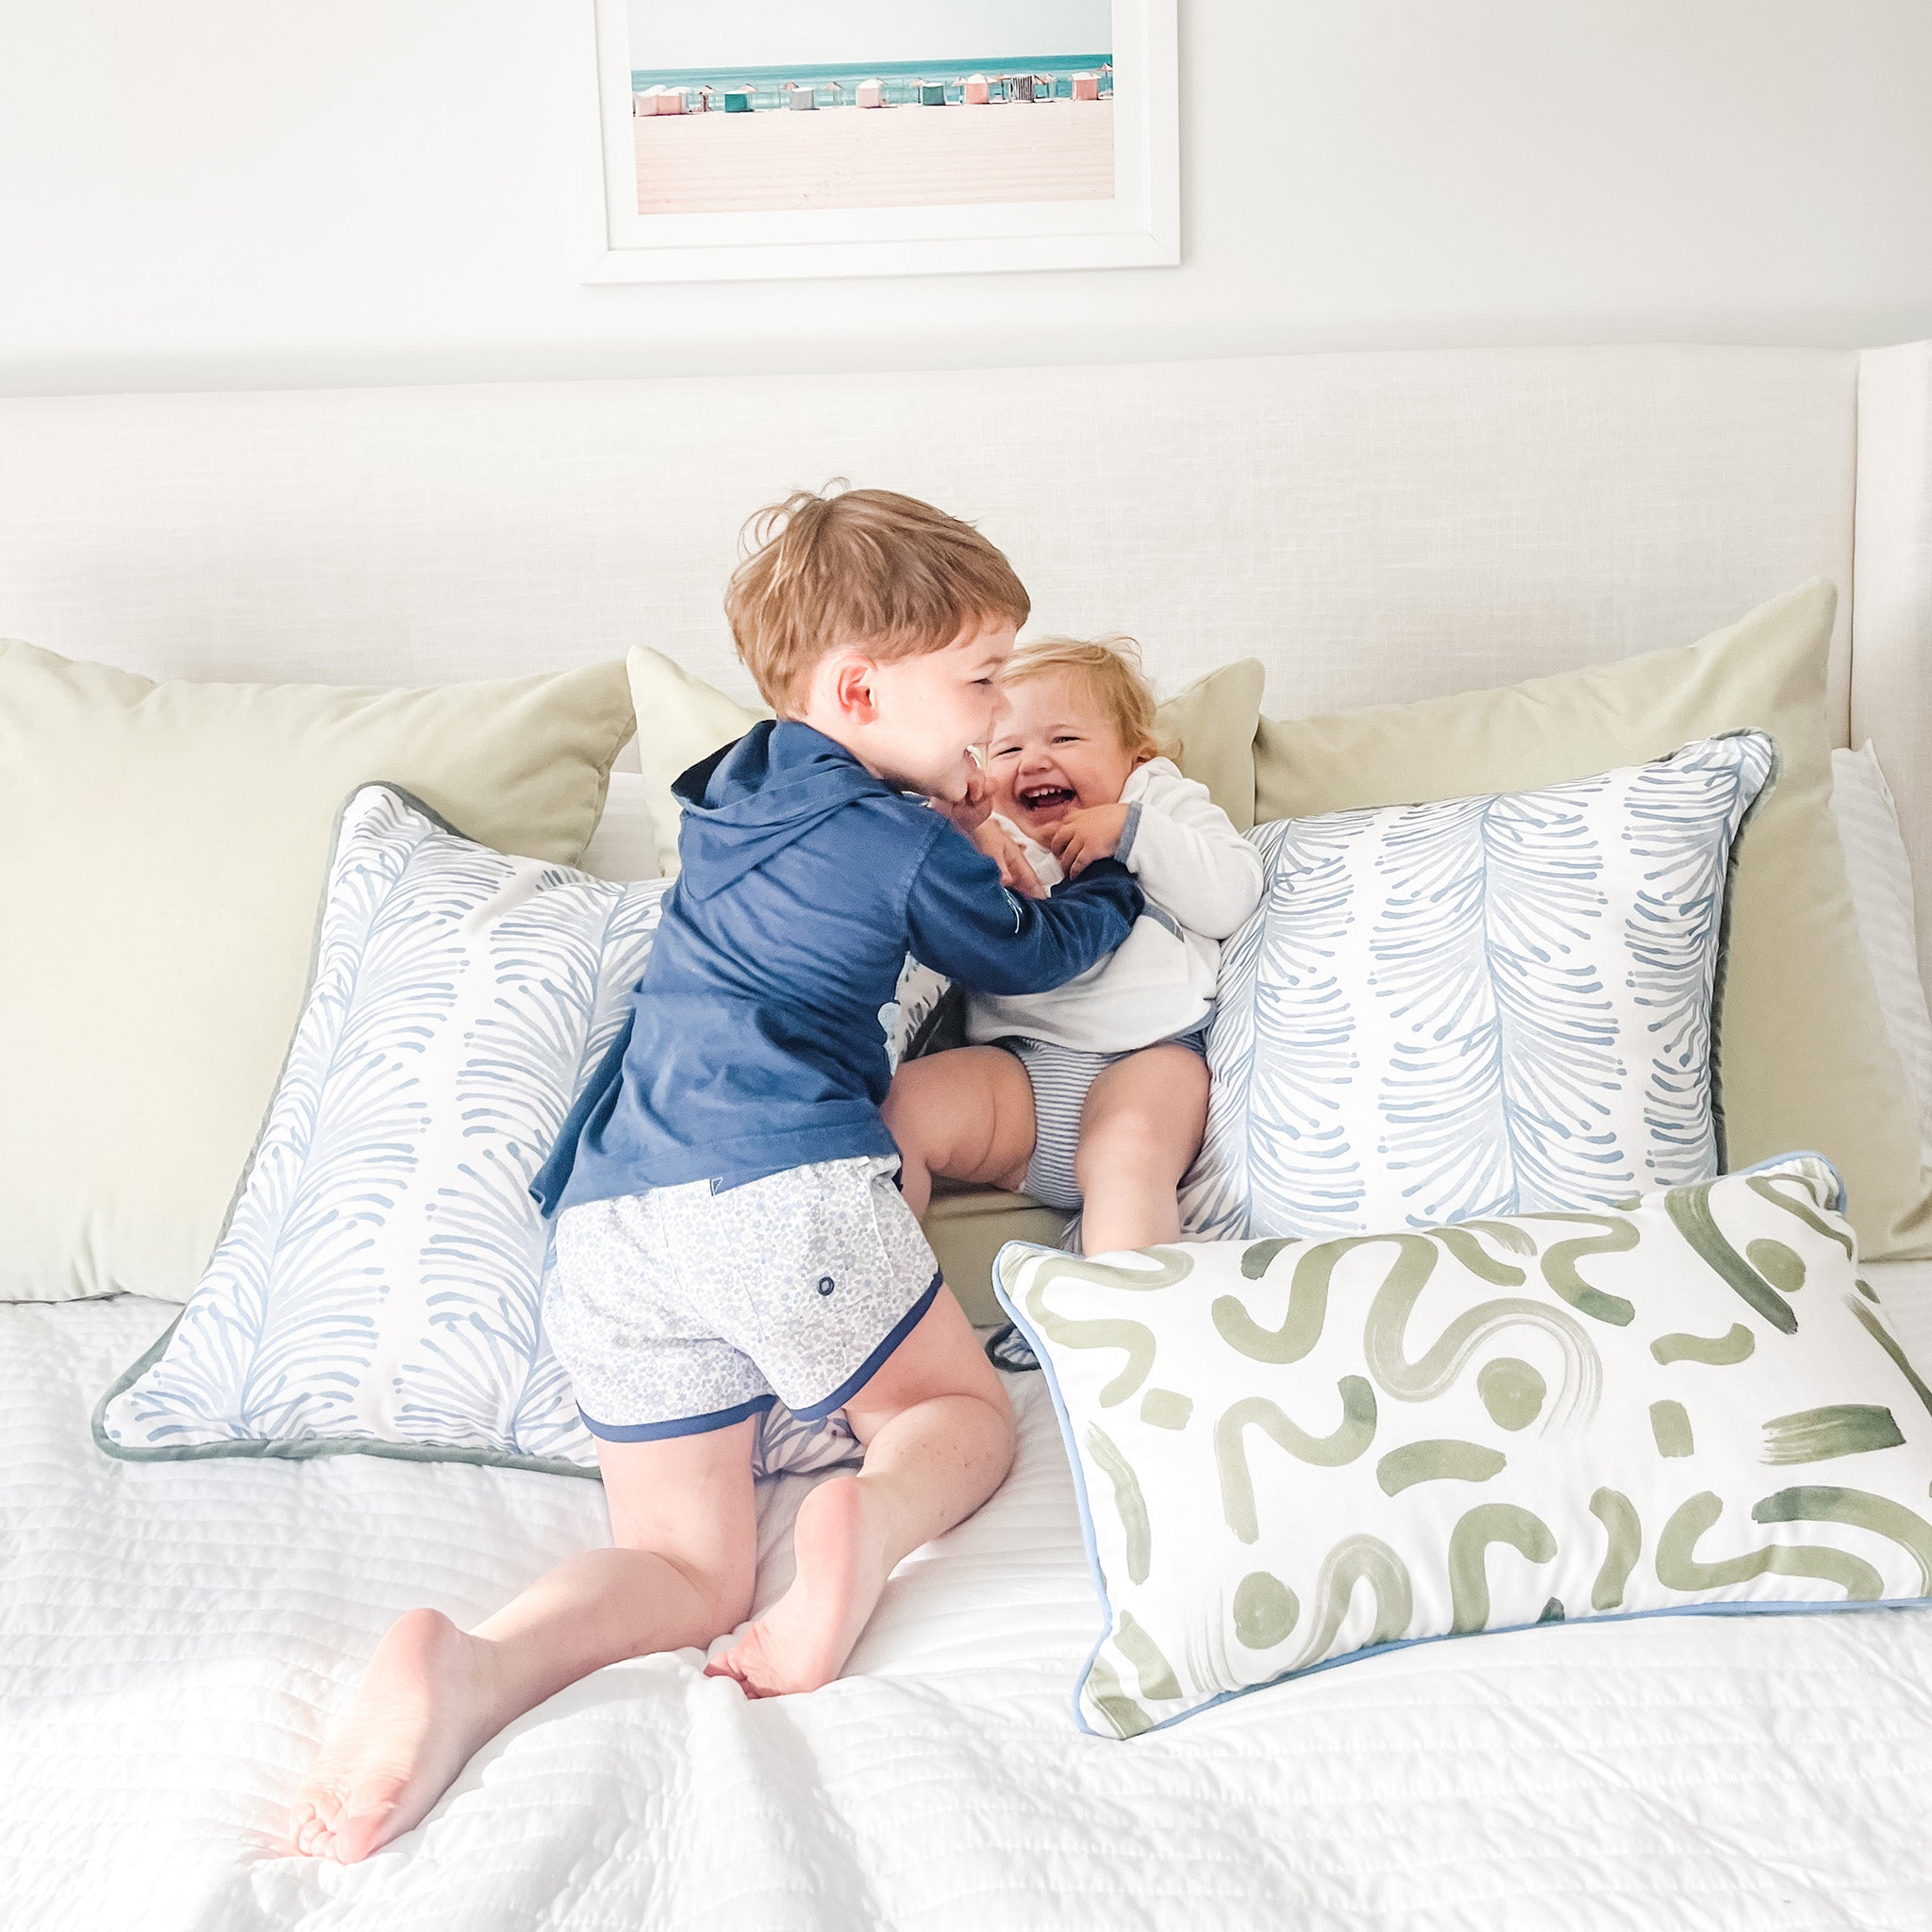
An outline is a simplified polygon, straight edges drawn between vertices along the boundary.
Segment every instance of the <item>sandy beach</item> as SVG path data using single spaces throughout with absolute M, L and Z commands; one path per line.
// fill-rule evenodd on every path
M 913 107 L 639 117 L 634 123 L 640 214 L 917 206 L 1113 198 L 1112 102 L 1058 101 L 985 106 Z

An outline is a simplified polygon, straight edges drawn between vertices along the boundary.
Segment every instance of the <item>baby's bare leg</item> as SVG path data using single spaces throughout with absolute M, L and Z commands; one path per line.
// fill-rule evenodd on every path
M 1074 1164 L 1083 1197 L 1082 1248 L 1090 1255 L 1175 1241 L 1181 1232 L 1175 1190 L 1200 1148 L 1205 1129 L 1209 1084 L 1207 1064 L 1189 1048 L 1164 1043 L 1134 1054 L 1105 1070 L 1094 1081 L 1084 1106 Z
M 337 1727 L 297 1794 L 289 1825 L 297 1852 L 354 1863 L 414 1826 L 425 1817 L 475 1751 L 508 1724 L 576 1679 L 611 1662 L 657 1651 L 704 1646 L 742 1619 L 751 1601 L 756 1536 L 750 1461 L 756 1419 L 711 1432 L 635 1443 L 598 1442 L 615 1547 L 585 1553 L 554 1568 L 469 1634 L 434 1609 L 410 1610 L 386 1633 L 343 1723 Z
M 996 1046 L 975 1046 L 946 1051 L 901 1064 L 881 1112 L 902 1156 L 901 1193 L 916 1217 L 925 1214 L 934 1175 L 1017 1190 L 1033 1150 L 1035 1131 L 1031 1085 L 1017 1058 Z
M 1010 1403 L 952 1293 L 942 1287 L 923 1319 L 843 1411 L 866 1452 L 861 1472 L 825 1480 L 804 1500 L 794 1530 L 796 1578 L 779 1602 L 707 1667 L 713 1674 L 732 1675 L 755 1697 L 809 1690 L 836 1678 L 865 1625 L 892 1570 L 905 1556 L 973 1514 L 999 1487 L 1011 1464 L 1014 1441 Z

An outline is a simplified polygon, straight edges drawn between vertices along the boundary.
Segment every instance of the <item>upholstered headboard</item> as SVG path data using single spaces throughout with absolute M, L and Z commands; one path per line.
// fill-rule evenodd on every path
M 644 641 L 742 691 L 718 602 L 742 518 L 789 489 L 839 476 L 907 490 L 975 520 L 1010 553 L 1034 595 L 1036 627 L 1133 631 L 1163 682 L 1249 653 L 1269 665 L 1268 709 L 1285 714 L 1436 693 L 1686 642 L 1813 574 L 1840 585 L 1832 704 L 1838 737 L 1873 737 L 1899 791 L 1925 905 L 1932 906 L 1932 343 L 1870 353 L 1663 347 L 1291 357 L 1135 366 L 883 375 L 10 400 L 0 404 L 0 633 L 160 675 L 406 682 L 522 672 L 608 656 Z

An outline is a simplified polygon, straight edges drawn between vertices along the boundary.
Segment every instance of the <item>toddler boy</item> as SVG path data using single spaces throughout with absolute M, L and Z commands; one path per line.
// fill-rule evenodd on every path
M 986 818 L 986 784 L 970 754 L 992 726 L 994 683 L 1030 604 L 1004 556 L 967 525 L 889 491 L 796 495 L 753 521 L 754 550 L 734 576 L 725 602 L 740 653 L 777 714 L 679 779 L 681 862 L 625 1031 L 578 1103 L 532 1191 L 558 1222 L 545 1322 L 598 1447 L 615 1545 L 565 1561 L 469 1633 L 432 1609 L 411 1610 L 386 1634 L 352 1708 L 300 1790 L 290 1831 L 298 1851 L 352 1862 L 414 1826 L 487 1738 L 574 1680 L 608 1663 L 653 1651 L 708 1646 L 749 1615 L 756 1544 L 750 1455 L 759 1414 L 778 1399 L 807 1418 L 844 1411 L 865 1461 L 808 1494 L 795 1523 L 796 1579 L 785 1595 L 707 1666 L 756 1696 L 811 1690 L 837 1675 L 899 1558 L 975 1511 L 1005 1477 L 1013 1452 L 1010 1409 L 893 1178 L 899 1153 L 880 1116 L 890 1076 L 878 1009 L 891 1002 L 907 951 L 965 985 L 1014 994 L 1071 980 L 1123 942 L 1141 908 L 1141 892 L 1122 865 L 1101 861 L 1044 902 L 1014 895 L 962 831 Z

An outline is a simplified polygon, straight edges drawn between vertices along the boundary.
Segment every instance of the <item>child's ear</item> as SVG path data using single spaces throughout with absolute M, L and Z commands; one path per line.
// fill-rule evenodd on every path
M 877 721 L 878 708 L 874 683 L 874 666 L 869 658 L 849 656 L 838 664 L 833 684 L 833 696 L 839 710 L 855 723 L 868 724 Z

